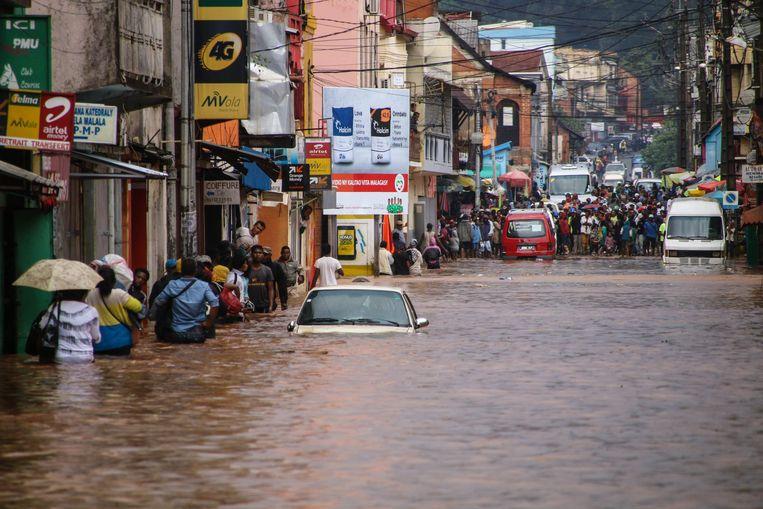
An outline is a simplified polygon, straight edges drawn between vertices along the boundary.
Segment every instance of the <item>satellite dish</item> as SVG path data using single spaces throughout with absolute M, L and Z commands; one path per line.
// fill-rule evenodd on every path
M 440 31 L 440 22 L 439 17 L 431 16 L 424 19 L 421 25 L 418 26 L 419 35 L 417 37 L 417 43 L 421 43 L 422 55 L 426 57 L 432 54 L 436 50 L 436 45 L 431 43 L 438 35 Z

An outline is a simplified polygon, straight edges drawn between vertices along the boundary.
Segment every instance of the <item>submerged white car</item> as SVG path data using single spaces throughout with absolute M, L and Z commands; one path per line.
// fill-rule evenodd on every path
M 312 289 L 306 297 L 296 321 L 289 322 L 287 330 L 296 334 L 321 333 L 369 333 L 412 332 L 429 325 L 428 319 L 418 317 L 411 301 L 405 292 L 397 288 L 376 286 L 337 286 Z

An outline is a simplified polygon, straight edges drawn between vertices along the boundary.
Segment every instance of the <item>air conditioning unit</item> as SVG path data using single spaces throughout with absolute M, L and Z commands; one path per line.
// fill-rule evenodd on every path
M 369 14 L 374 15 L 378 15 L 379 13 L 380 8 L 379 4 L 379 0 L 366 0 L 366 13 Z

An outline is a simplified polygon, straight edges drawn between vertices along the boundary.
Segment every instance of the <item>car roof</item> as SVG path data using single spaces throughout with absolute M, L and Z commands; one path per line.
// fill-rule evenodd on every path
M 309 291 L 324 290 L 328 291 L 345 290 L 358 290 L 385 291 L 390 292 L 403 293 L 403 290 L 401 288 L 385 286 L 375 286 L 365 284 L 361 285 L 344 285 L 321 287 L 314 288 Z
M 543 208 L 544 209 L 516 209 L 508 211 L 507 217 L 514 215 L 540 215 L 545 216 L 547 209 Z

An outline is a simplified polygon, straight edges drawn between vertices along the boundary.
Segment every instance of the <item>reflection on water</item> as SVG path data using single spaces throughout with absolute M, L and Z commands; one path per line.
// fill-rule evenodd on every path
M 759 277 L 697 271 L 675 276 L 655 260 L 576 260 L 549 262 L 472 261 L 449 267 L 438 278 L 394 280 L 410 292 L 419 313 L 433 323 L 425 332 L 411 335 L 289 337 L 284 327 L 297 313 L 296 305 L 285 315 L 218 330 L 218 338 L 203 345 L 160 345 L 145 339 L 130 360 L 101 359 L 93 365 L 55 368 L 25 362 L 21 357 L 0 357 L 0 507 L 87 507 L 117 505 L 148 507 L 484 507 L 753 507 L 763 501 L 763 310 Z

